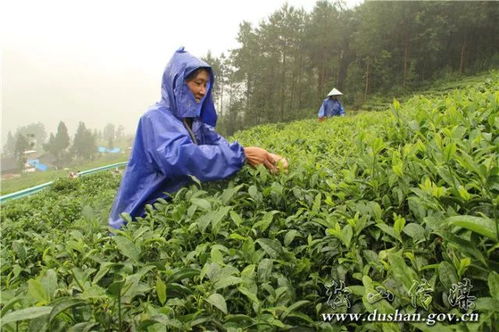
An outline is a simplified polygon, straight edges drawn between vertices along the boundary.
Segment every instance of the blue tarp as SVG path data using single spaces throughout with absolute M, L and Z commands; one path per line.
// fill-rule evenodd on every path
M 45 171 L 49 168 L 47 166 L 41 163 L 40 163 L 38 159 L 34 159 L 32 160 L 28 160 L 27 163 L 32 166 L 36 168 L 37 170 L 41 171 Z
M 98 152 L 103 153 L 120 153 L 121 151 L 121 149 L 119 148 L 115 148 L 109 149 L 105 147 L 98 147 Z

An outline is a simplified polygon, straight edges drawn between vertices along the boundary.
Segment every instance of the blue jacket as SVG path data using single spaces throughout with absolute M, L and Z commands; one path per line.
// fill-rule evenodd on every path
M 162 77 L 161 100 L 153 106 L 140 118 L 131 155 L 109 217 L 109 225 L 118 230 L 125 222 L 119 214 L 128 213 L 132 218 L 145 215 L 145 205 L 154 203 L 158 198 L 168 198 L 167 193 L 172 193 L 191 182 L 191 175 L 202 181 L 220 180 L 229 177 L 241 169 L 245 161 L 244 149 L 238 142 L 230 144 L 214 130 L 217 118 L 211 94 L 214 76 L 209 65 L 191 55 L 182 48 L 177 50 L 168 64 Z M 185 77 L 200 67 L 206 67 L 210 73 L 210 79 L 205 96 L 198 104 L 185 82 Z M 195 139 L 194 141 L 181 120 L 186 117 L 193 117 L 192 131 Z
M 334 100 L 329 98 L 325 98 L 320 108 L 318 115 L 319 118 L 325 117 L 338 116 L 344 116 L 345 112 L 341 104 L 338 100 Z

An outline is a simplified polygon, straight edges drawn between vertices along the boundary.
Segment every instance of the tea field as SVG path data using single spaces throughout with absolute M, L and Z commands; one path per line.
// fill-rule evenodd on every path
M 260 126 L 236 134 L 234 138 L 246 146 L 260 146 L 289 159 L 290 171 L 271 176 L 264 168 L 245 168 L 231 179 L 210 183 L 197 183 L 174 194 L 171 202 L 161 201 L 147 207 L 148 215 L 110 237 L 106 219 L 121 177 L 111 172 L 79 178 L 57 180 L 50 189 L 28 198 L 3 204 L 1 214 L 1 331 L 444 331 L 495 331 L 499 306 L 499 246 L 498 242 L 499 188 L 499 75 L 493 72 L 486 80 L 436 96 L 415 96 L 403 103 L 394 100 L 388 110 L 332 119 L 321 123 L 310 120 Z M 364 315 L 374 312 L 388 314 L 444 315 L 440 321 L 423 320 L 379 322 L 337 318 L 328 322 L 328 314 L 355 313 Z M 476 313 L 479 321 L 463 322 L 465 314 Z

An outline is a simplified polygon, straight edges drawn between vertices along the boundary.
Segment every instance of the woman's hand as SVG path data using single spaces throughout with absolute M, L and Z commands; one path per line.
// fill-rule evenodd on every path
M 264 149 L 257 147 L 245 147 L 244 152 L 246 156 L 247 161 L 250 165 L 254 167 L 262 163 L 271 173 L 276 173 L 278 170 L 275 165 L 275 160 L 269 152 Z
M 279 171 L 286 170 L 288 169 L 288 163 L 287 159 L 281 156 L 276 154 L 270 153 L 271 156 L 274 161 L 274 166 L 275 164 Z

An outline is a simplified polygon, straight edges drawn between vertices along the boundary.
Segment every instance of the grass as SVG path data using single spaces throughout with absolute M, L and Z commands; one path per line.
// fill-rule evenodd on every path
M 68 166 L 67 169 L 57 170 L 50 170 L 43 172 L 26 173 L 18 177 L 1 181 L 0 190 L 0 194 L 4 195 L 28 188 L 58 179 L 68 177 L 69 172 L 82 171 L 115 163 L 127 161 L 129 156 L 123 155 L 116 156 L 112 155 L 108 155 L 100 158 L 96 160 L 85 162 L 81 164 L 73 166 Z
M 371 111 L 382 111 L 387 109 L 393 100 L 395 98 L 401 102 L 405 102 L 406 101 L 415 95 L 423 95 L 429 97 L 434 97 L 443 95 L 454 89 L 465 89 L 470 86 L 482 82 L 495 76 L 499 73 L 495 70 L 488 70 L 490 71 L 483 72 L 469 76 L 456 74 L 444 77 L 441 78 L 430 83 L 427 83 L 416 89 L 402 94 L 394 93 L 389 93 L 385 95 L 371 95 L 360 107 L 360 109 Z

